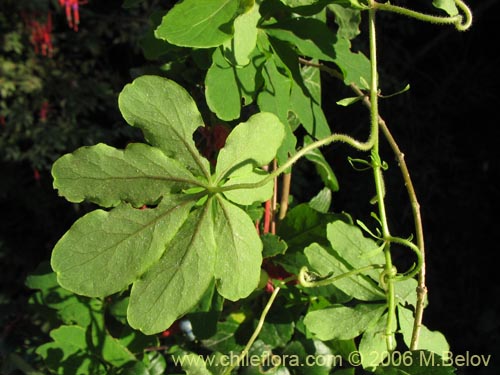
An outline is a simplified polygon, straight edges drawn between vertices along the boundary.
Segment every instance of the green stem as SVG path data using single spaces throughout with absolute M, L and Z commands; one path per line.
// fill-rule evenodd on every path
M 456 6 L 464 13 L 465 17 L 459 14 L 452 16 L 437 16 L 423 13 L 388 3 L 379 3 L 374 1 L 372 4 L 372 9 L 392 12 L 430 23 L 446 25 L 454 25 L 458 31 L 464 31 L 471 27 L 472 21 L 472 13 L 469 7 L 461 0 L 455 0 Z
M 321 277 L 319 278 L 311 277 L 309 271 L 306 267 L 302 267 L 299 273 L 298 278 L 300 285 L 301 285 L 307 288 L 318 287 L 332 284 L 343 278 L 349 277 L 369 271 L 375 269 L 380 269 L 385 268 L 385 265 L 377 264 L 373 264 L 367 266 L 352 270 L 337 276 L 333 277 Z
M 281 166 L 261 180 L 254 183 L 244 183 L 212 188 L 213 192 L 221 192 L 238 189 L 253 189 L 261 187 L 265 185 L 281 174 L 288 170 L 291 166 L 301 158 L 313 150 L 331 143 L 340 142 L 348 144 L 361 151 L 369 151 L 373 146 L 376 135 L 372 130 L 368 139 L 366 142 L 359 141 L 348 135 L 335 133 L 325 138 L 312 143 L 306 146 L 301 149 Z
M 385 268 L 384 272 L 387 278 L 386 285 L 386 295 L 388 311 L 385 334 L 387 348 L 390 352 L 396 348 L 395 334 L 392 328 L 396 320 L 396 308 L 394 280 L 393 273 L 394 271 L 390 249 L 390 241 L 387 239 L 391 238 L 387 217 L 384 199 L 385 192 L 382 171 L 382 167 L 379 154 L 379 139 L 378 134 L 379 130 L 378 91 L 378 78 L 377 55 L 376 33 L 375 18 L 376 10 L 372 1 L 372 6 L 369 10 L 369 31 L 371 72 L 370 95 L 370 109 L 371 127 L 376 134 L 374 137 L 374 144 L 371 150 L 372 165 L 380 220 L 382 229 L 382 236 L 386 243 L 383 250 L 385 259 Z
M 236 363 L 232 364 L 224 371 L 223 375 L 230 375 L 231 371 L 241 363 L 241 362 L 249 352 L 250 349 L 260 333 L 264 324 L 265 319 L 271 308 L 280 290 L 280 286 L 276 286 L 262 312 L 256 328 L 253 333 L 251 337 L 242 351 L 238 357 Z

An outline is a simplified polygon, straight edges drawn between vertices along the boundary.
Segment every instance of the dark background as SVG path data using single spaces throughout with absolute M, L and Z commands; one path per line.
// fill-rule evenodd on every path
M 497 255 L 500 249 L 497 244 L 499 187 L 496 181 L 499 174 L 498 150 L 500 117 L 498 108 L 500 104 L 498 69 L 500 65 L 498 50 L 498 2 L 485 0 L 471 5 L 475 16 L 474 26 L 468 32 L 458 32 L 452 27 L 441 27 L 386 14 L 378 16 L 380 81 L 383 94 L 392 94 L 410 83 L 411 91 L 381 102 L 381 114 L 388 124 L 405 156 L 421 206 L 426 240 L 429 301 L 423 321 L 429 328 L 443 332 L 449 341 L 454 354 L 492 354 L 492 364 L 487 368 L 465 368 L 458 371 L 462 374 L 497 374 L 500 368 L 500 306 Z M 40 169 L 41 180 L 35 181 L 31 163 L 2 160 L 0 164 L 0 224 L 1 302 L 2 323 L 16 322 L 16 329 L 22 336 L 30 333 L 22 315 L 28 293 L 23 286 L 24 279 L 40 262 L 48 259 L 53 245 L 81 213 L 72 205 L 59 198 L 52 189 L 49 170 Z M 373 195 L 371 177 L 352 170 L 345 158 L 357 155 L 345 146 L 335 146 L 324 151 L 335 167 L 342 189 L 334 195 L 333 210 L 350 212 L 355 218 L 367 219 L 367 202 Z M 393 156 L 388 146 L 382 143 L 382 154 L 391 167 L 386 174 L 388 212 L 392 233 L 405 236 L 413 232 L 412 218 L 405 188 Z M 116 74 L 112 87 L 118 91 L 131 79 L 129 69 L 144 63 L 139 50 L 130 49 L 128 43 L 134 42 L 133 38 L 117 40 L 110 30 L 111 35 L 101 34 L 104 42 L 110 42 L 109 50 L 102 51 L 105 67 Z M 324 104 L 334 129 L 363 137 L 367 128 L 367 114 L 357 106 L 345 108 Z M 319 187 L 298 164 L 295 195 L 305 199 Z M 333 102 L 353 93 L 325 75 L 324 100 Z M 90 5 L 98 20 L 120 6 L 121 2 L 115 0 L 106 6 Z M 118 108 L 103 110 L 116 112 L 109 116 L 108 125 L 119 118 Z M 126 23 L 119 27 L 121 33 L 126 33 Z

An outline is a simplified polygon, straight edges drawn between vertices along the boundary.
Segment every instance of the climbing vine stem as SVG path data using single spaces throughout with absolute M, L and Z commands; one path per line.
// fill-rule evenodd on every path
M 436 24 L 453 25 L 455 26 L 457 30 L 462 31 L 469 29 L 472 24 L 472 13 L 469 7 L 461 0 L 455 0 L 455 3 L 458 9 L 462 11 L 464 15 L 458 14 L 451 16 L 437 16 L 423 13 L 399 6 L 388 3 L 380 3 L 373 1 L 371 3 L 371 9 L 393 12 L 422 21 Z
M 395 333 L 392 328 L 396 320 L 395 280 L 394 275 L 396 273 L 392 263 L 390 234 L 385 205 L 384 197 L 385 193 L 382 170 L 382 164 L 379 153 L 379 134 L 378 120 L 379 116 L 378 107 L 378 79 L 376 26 L 375 23 L 376 10 L 373 6 L 368 10 L 369 18 L 369 35 L 370 55 L 371 71 L 370 92 L 369 96 L 370 100 L 370 108 L 371 130 L 375 133 L 373 146 L 371 149 L 371 157 L 377 201 L 382 233 L 382 239 L 386 242 L 383 249 L 385 260 L 384 279 L 386 294 L 387 306 L 388 310 L 385 333 L 387 350 L 393 351 L 396 347 Z M 370 5 L 374 5 L 374 1 L 370 0 Z
M 245 347 L 240 354 L 237 359 L 235 363 L 228 367 L 222 375 L 227 375 L 231 374 L 232 370 L 238 366 L 248 354 L 253 344 L 259 335 L 263 327 L 266 317 L 270 310 L 280 290 L 280 286 L 276 286 L 271 295 L 268 301 L 261 314 L 260 318 L 254 331 L 252 335 L 248 341 Z M 284 284 L 290 280 L 284 280 L 283 283 Z

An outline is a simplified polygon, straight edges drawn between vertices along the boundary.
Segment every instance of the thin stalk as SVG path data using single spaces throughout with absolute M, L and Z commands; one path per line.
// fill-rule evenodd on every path
M 472 24 L 472 13 L 469 7 L 461 0 L 455 0 L 456 7 L 464 13 L 465 17 L 459 14 L 452 16 L 437 16 L 423 13 L 399 6 L 388 3 L 380 3 L 373 1 L 370 7 L 373 9 L 392 12 L 422 21 L 430 23 L 445 25 L 454 25 L 458 31 L 464 31 L 469 29 Z
M 271 232 L 272 234 L 276 234 L 276 216 L 277 208 L 278 186 L 278 177 L 277 175 L 274 179 L 274 184 L 272 201 L 271 210 Z M 273 159 L 273 171 L 277 169 L 277 159 Z
M 385 265 L 379 264 L 374 264 L 352 270 L 336 276 L 332 277 L 321 278 L 318 280 L 309 280 L 309 272 L 307 267 L 302 267 L 299 273 L 298 278 L 300 285 L 309 288 L 314 287 L 318 287 L 333 284 L 339 280 L 348 277 L 354 276 L 360 274 L 365 273 L 371 270 L 385 268 Z
M 285 217 L 288 209 L 289 203 L 290 191 L 292 174 L 290 171 L 289 173 L 285 173 L 282 178 L 281 196 L 280 203 L 280 209 L 278 219 L 282 221 Z
M 261 331 L 265 321 L 265 319 L 270 310 L 275 299 L 280 290 L 280 286 L 276 286 L 262 312 L 256 328 L 253 333 L 251 337 L 242 351 L 238 357 L 236 363 L 232 364 L 225 371 L 222 375 L 229 375 L 234 368 L 238 366 L 248 353 L 253 344 L 259 335 Z
M 383 118 L 379 114 L 378 119 L 379 127 L 384 135 L 394 153 L 399 166 L 411 205 L 414 224 L 416 244 L 419 250 L 421 263 L 418 275 L 417 298 L 413 331 L 410 348 L 412 350 L 418 349 L 418 345 L 422 324 L 425 305 L 425 301 L 427 293 L 426 278 L 425 241 L 422 218 L 421 215 L 420 206 L 411 176 L 405 160 L 405 155 L 401 150 Z M 312 62 L 303 58 L 299 58 L 299 62 L 304 65 L 313 66 L 327 73 L 331 76 L 338 79 L 343 80 L 342 74 L 336 70 L 320 63 Z M 360 97 L 363 97 L 362 103 L 370 110 L 371 104 L 370 100 L 358 86 L 352 83 L 350 86 L 354 93 Z
M 376 135 L 374 135 L 374 144 L 371 150 L 372 164 L 375 186 L 383 239 L 391 238 L 388 223 L 384 199 L 385 191 L 379 153 L 378 120 L 379 116 L 378 107 L 378 78 L 377 55 L 376 32 L 375 20 L 376 10 L 372 7 L 368 10 L 369 18 L 369 35 L 371 72 L 370 93 L 370 111 L 371 127 Z M 384 247 L 385 264 L 386 284 L 386 297 L 388 310 L 385 333 L 387 350 L 391 351 L 396 348 L 395 334 L 392 328 L 396 320 L 396 309 L 395 290 L 393 272 L 394 271 L 390 249 L 390 241 L 387 241 Z
M 286 161 L 285 163 L 261 180 L 255 183 L 242 183 L 219 187 L 213 187 L 211 190 L 212 193 L 216 193 L 238 189 L 252 189 L 264 186 L 278 176 L 286 171 L 296 162 L 311 151 L 326 145 L 336 142 L 340 142 L 348 144 L 360 151 L 368 151 L 373 147 L 375 134 L 372 129 L 369 137 L 366 142 L 359 141 L 348 135 L 335 133 L 327 137 L 312 143 L 304 147 Z

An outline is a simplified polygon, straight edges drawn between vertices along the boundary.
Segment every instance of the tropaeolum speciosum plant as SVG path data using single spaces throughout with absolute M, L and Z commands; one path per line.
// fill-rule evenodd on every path
M 181 54 L 183 60 L 193 58 L 187 51 L 209 50 L 209 64 L 203 64 L 206 105 L 214 117 L 233 124 L 224 146 L 208 161 L 199 150 L 193 137 L 204 122 L 195 101 L 182 86 L 164 77 L 143 74 L 125 87 L 119 97 L 119 108 L 128 125 L 141 129 L 147 143 L 130 143 L 123 151 L 103 144 L 83 148 L 62 157 L 53 165 L 54 187 L 70 202 L 90 201 L 103 207 L 79 218 L 53 249 L 51 265 L 62 288 L 89 297 L 125 296 L 119 312 L 126 306 L 126 321 L 133 328 L 149 335 L 163 332 L 169 337 L 181 318 L 189 317 L 194 327 L 183 330 L 196 347 L 158 347 L 180 355 L 188 361 L 178 364 L 189 374 L 271 373 L 276 374 L 328 374 L 343 363 L 324 362 L 306 367 L 291 363 L 242 365 L 247 354 L 267 358 L 269 353 L 294 354 L 303 361 L 309 355 L 340 355 L 352 367 L 338 372 L 353 374 L 356 367 L 381 374 L 421 374 L 425 365 L 417 349 L 440 357 L 450 349 L 444 337 L 422 325 L 422 313 L 426 300 L 424 247 L 417 202 L 402 155 L 378 110 L 379 96 L 375 13 L 388 11 L 464 30 L 470 26 L 471 12 L 461 0 L 435 0 L 434 5 L 449 15 L 445 16 L 426 15 L 386 3 L 370 1 L 286 0 L 186 0 L 176 3 L 156 25 L 144 51 L 150 56 Z M 375 229 L 344 214 L 330 213 L 331 193 L 338 189 L 338 180 L 318 148 L 339 141 L 369 155 L 364 159 L 350 159 L 353 167 L 371 171 L 375 190 L 373 217 L 377 225 Z M 357 96 L 339 101 L 342 106 L 362 101 L 370 112 L 369 134 L 366 141 L 333 132 L 322 109 L 320 70 L 341 79 Z M 393 236 L 388 225 L 383 174 L 388 167 L 379 152 L 379 135 L 384 135 L 397 155 L 414 210 L 416 239 Z M 303 157 L 315 164 L 326 188 L 309 202 L 296 203 L 287 212 L 291 169 Z M 369 57 L 350 51 L 350 39 L 359 33 L 356 29 L 363 11 L 368 14 Z M 409 249 L 415 264 L 403 273 L 395 267 L 392 256 L 395 249 Z M 260 236 L 254 223 L 260 219 L 257 208 L 265 201 L 264 234 Z M 44 356 L 63 339 L 59 330 L 53 330 L 54 341 L 38 351 Z M 339 28 L 335 34 L 327 25 L 326 8 L 333 13 Z M 278 216 L 277 179 L 283 174 L 283 188 Z M 434 374 L 453 373 L 451 366 L 433 367 Z M 223 364 L 222 357 L 238 351 L 237 360 Z M 113 368 L 112 354 L 102 352 L 103 362 Z M 281 220 L 273 227 L 269 224 L 273 214 Z M 299 126 L 304 134 L 297 149 Z M 251 330 L 242 344 L 240 334 Z M 355 364 L 350 353 L 360 353 Z M 129 350 L 121 345 L 120 358 Z M 265 270 L 274 281 L 269 286 Z M 136 366 L 150 366 L 149 359 Z M 266 294 L 258 285 L 268 285 Z M 129 0 L 130 6 L 141 1 Z

